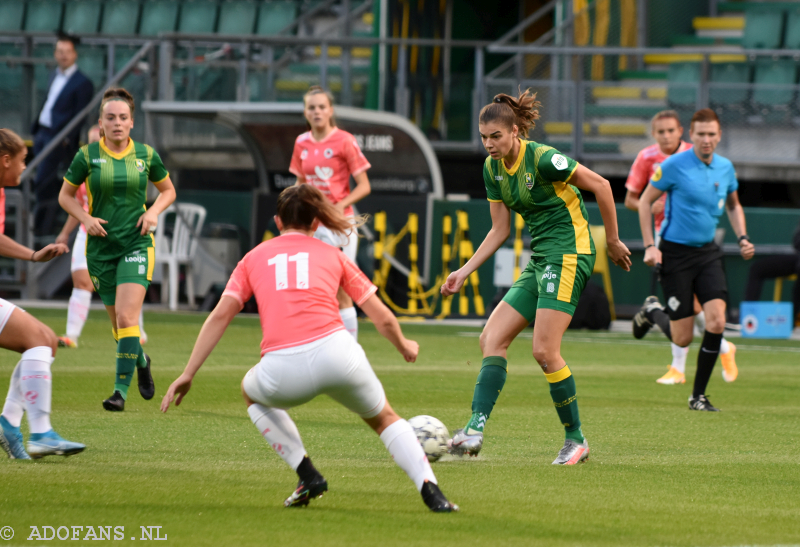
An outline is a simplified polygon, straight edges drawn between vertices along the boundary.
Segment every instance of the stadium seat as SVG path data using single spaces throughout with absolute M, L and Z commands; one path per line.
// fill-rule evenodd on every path
M 710 64 L 710 82 L 722 84 L 747 84 L 750 80 L 750 66 L 746 63 L 721 63 L 721 64 Z M 711 103 L 722 105 L 730 105 L 743 103 L 746 101 L 748 89 L 745 87 L 712 87 L 709 88 L 709 99 Z
M 21 94 L 22 78 L 22 65 L 11 66 L 7 63 L 0 63 L 0 88 L 3 92 L 5 98 L 8 93 Z M 0 56 L 21 56 L 22 52 L 19 45 L 8 43 L 0 43 Z M 0 106 L 5 106 L 4 111 L 8 108 L 4 103 Z
M 177 0 L 145 0 L 142 7 L 141 21 L 139 27 L 139 34 L 146 36 L 155 36 L 162 32 L 174 32 L 177 26 L 178 14 L 180 5 Z
M 136 34 L 140 16 L 141 5 L 138 1 L 130 0 L 109 0 L 105 3 L 101 25 L 101 33 L 105 34 L 124 35 L 132 35 Z
M 779 277 L 775 278 L 774 287 L 773 302 L 780 302 L 782 298 L 783 284 L 784 280 L 797 282 L 798 276 L 795 274 L 790 276 L 784 277 Z
M 671 104 L 680 105 L 692 105 L 697 103 L 697 86 L 690 86 L 685 84 L 699 84 L 700 78 L 701 64 L 692 62 L 682 63 L 672 63 L 669 65 L 668 76 L 669 89 L 668 94 L 668 100 Z
M 784 46 L 787 49 L 800 49 L 800 9 L 788 13 L 785 33 Z
M 790 88 L 782 89 L 759 89 L 758 85 L 791 85 L 795 83 L 797 68 L 793 60 L 764 60 L 756 63 L 754 82 L 756 86 L 753 94 L 753 100 L 756 104 L 772 106 L 787 105 L 792 101 L 794 90 Z
M 186 0 L 181 5 L 181 11 L 178 26 L 178 31 L 184 33 L 196 34 L 203 33 L 214 33 L 217 21 L 217 14 L 219 6 L 215 0 Z
M 159 226 L 155 236 L 156 242 L 156 263 L 160 266 L 162 274 L 162 303 L 166 300 L 168 292 L 169 308 L 176 311 L 178 307 L 179 269 L 182 264 L 186 270 L 186 287 L 187 297 L 190 305 L 194 306 L 194 275 L 192 271 L 193 260 L 198 244 L 196 234 L 200 234 L 206 217 L 206 209 L 201 205 L 185 203 L 174 203 L 159 215 Z M 166 233 L 169 226 L 172 230 L 172 237 L 167 237 Z M 163 275 L 164 268 L 168 268 L 168 277 Z M 175 217 L 168 226 L 168 217 Z
M 106 60 L 106 47 L 79 46 L 78 51 L 78 64 L 81 70 L 92 82 L 97 90 L 104 84 L 107 79 Z
M 257 17 L 257 4 L 251 0 L 227 0 L 222 3 L 220 7 L 219 23 L 216 31 L 220 34 L 252 34 L 254 30 Z
M 277 34 L 296 19 L 298 14 L 298 3 L 291 0 L 268 0 L 261 4 L 256 30 L 256 34 L 267 36 Z
M 749 9 L 746 14 L 746 23 L 742 39 L 742 46 L 746 49 L 776 49 L 780 47 L 782 37 L 783 23 L 783 19 L 784 15 L 782 11 L 768 10 Z
M 27 12 L 25 20 L 25 31 L 30 32 L 58 32 L 61 27 L 61 22 L 63 10 L 63 2 L 60 0 L 30 0 L 27 4 Z
M 18 31 L 22 30 L 24 14 L 25 3 L 19 0 L 2 0 L 0 3 L 0 32 L 7 31 Z
M 101 8 L 101 4 L 100 0 L 70 0 L 66 5 L 62 29 L 65 33 L 78 35 L 93 34 L 97 33 L 99 27 Z

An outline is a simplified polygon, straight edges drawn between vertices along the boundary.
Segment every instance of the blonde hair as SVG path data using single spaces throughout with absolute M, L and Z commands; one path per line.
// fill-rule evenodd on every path
M 3 128 L 0 131 L 0 156 L 8 155 L 12 157 L 16 156 L 24 150 L 27 150 L 27 147 L 21 137 L 20 137 L 13 131 L 9 129 Z
M 651 120 L 651 133 L 655 128 L 655 122 L 662 119 L 674 119 L 677 123 L 679 127 L 682 127 L 679 117 L 678 113 L 674 110 L 664 110 L 655 114 Z
M 320 86 L 316 85 L 311 85 L 303 97 L 304 108 L 306 105 L 306 99 L 312 95 L 323 94 L 328 98 L 329 104 L 332 109 L 334 104 L 334 99 L 331 93 Z M 334 113 L 333 113 L 329 121 L 331 127 L 336 127 L 337 125 Z M 308 129 L 312 129 L 310 124 L 306 119 L 306 122 Z
M 504 93 L 495 95 L 493 102 L 483 107 L 479 116 L 479 123 L 487 123 L 497 121 L 504 125 L 510 130 L 517 124 L 520 137 L 527 138 L 529 131 L 535 127 L 535 122 L 539 117 L 538 109 L 542 104 L 536 100 L 536 93 L 532 93 L 529 88 L 524 91 L 520 91 L 519 96 L 515 98 Z

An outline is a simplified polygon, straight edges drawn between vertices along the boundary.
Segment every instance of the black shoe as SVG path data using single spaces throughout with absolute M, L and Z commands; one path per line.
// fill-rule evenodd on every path
M 648 317 L 648 312 L 654 309 L 663 309 L 656 296 L 649 296 L 646 299 L 641 309 L 637 312 L 632 321 L 633 335 L 636 339 L 642 339 L 649 331 L 653 325 L 652 321 Z
M 712 405 L 705 395 L 702 394 L 697 397 L 690 397 L 688 402 L 690 410 L 694 410 L 714 412 L 720 412 L 720 410 Z
M 144 356 L 147 363 L 146 367 L 142 368 L 137 367 L 137 378 L 139 391 L 142 397 L 146 400 L 152 399 L 155 393 L 155 388 L 150 366 L 151 364 L 151 359 L 145 352 Z
M 321 497 L 328 489 L 327 482 L 322 475 L 317 475 L 314 479 L 307 483 L 300 480 L 296 489 L 289 498 L 284 501 L 284 507 L 291 507 L 308 506 L 310 499 Z
M 120 392 L 115 390 L 111 397 L 103 401 L 103 409 L 110 411 L 124 411 L 125 401 Z
M 426 479 L 421 490 L 421 494 L 424 502 L 432 512 L 458 512 L 460 507 L 448 501 L 436 484 Z

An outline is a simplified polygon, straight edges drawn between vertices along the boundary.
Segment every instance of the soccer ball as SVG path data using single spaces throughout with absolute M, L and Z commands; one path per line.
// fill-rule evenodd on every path
M 425 415 L 419 415 L 408 420 L 414 431 L 429 461 L 434 462 L 447 452 L 447 446 L 450 436 L 448 430 L 441 421 L 431 416 Z

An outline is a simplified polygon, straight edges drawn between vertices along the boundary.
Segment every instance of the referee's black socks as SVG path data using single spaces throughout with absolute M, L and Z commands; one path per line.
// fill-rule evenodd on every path
M 646 311 L 646 316 L 649 321 L 659 326 L 659 327 L 668 339 L 672 340 L 671 336 L 670 319 L 667 313 L 662 308 L 654 308 L 647 312 Z
M 708 383 L 712 374 L 720 349 L 721 341 L 723 336 L 722 333 L 717 334 L 711 333 L 706 330 L 702 342 L 698 355 L 696 376 L 694 381 L 693 394 L 694 398 L 704 394 Z

